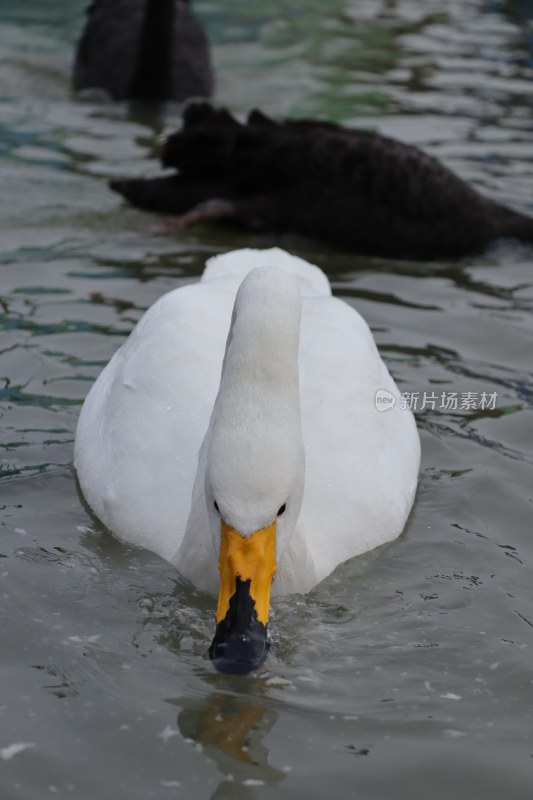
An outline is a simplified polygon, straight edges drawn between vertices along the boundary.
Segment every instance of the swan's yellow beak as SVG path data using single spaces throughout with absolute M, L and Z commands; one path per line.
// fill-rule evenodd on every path
M 222 520 L 219 566 L 220 585 L 217 609 L 217 630 L 208 653 L 219 671 L 244 674 L 261 665 L 265 659 L 268 651 L 267 628 L 272 578 L 276 569 L 276 522 L 247 536 L 242 535 Z

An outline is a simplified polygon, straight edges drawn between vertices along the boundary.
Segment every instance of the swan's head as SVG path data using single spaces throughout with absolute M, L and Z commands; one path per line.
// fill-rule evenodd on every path
M 278 268 L 260 267 L 248 273 L 237 293 L 222 371 L 220 387 L 214 407 L 210 428 L 205 491 L 213 543 L 219 556 L 220 584 L 217 612 L 217 630 L 209 653 L 218 669 L 228 672 L 246 673 L 263 662 L 268 651 L 267 632 L 271 583 L 279 560 L 296 525 L 303 496 L 305 464 L 300 415 L 298 360 L 301 306 L 300 292 L 293 278 Z

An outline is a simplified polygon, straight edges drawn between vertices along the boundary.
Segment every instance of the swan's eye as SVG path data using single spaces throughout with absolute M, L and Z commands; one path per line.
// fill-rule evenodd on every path
M 277 516 L 279 516 L 283 514 L 285 512 L 286 508 L 286 503 L 284 503 L 280 508 L 277 513 Z
M 214 507 L 218 514 L 219 512 L 220 514 L 219 509 L 218 505 L 216 501 L 214 501 Z

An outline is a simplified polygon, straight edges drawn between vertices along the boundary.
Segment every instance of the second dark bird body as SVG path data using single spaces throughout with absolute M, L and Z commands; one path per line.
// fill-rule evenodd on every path
M 260 112 L 252 111 L 246 123 L 240 123 L 224 110 L 216 110 L 207 104 L 195 104 L 187 109 L 182 130 L 167 139 L 162 158 L 162 165 L 178 169 L 177 175 L 161 178 L 112 182 L 110 186 L 140 208 L 185 215 L 200 204 L 196 219 L 202 219 L 202 204 L 213 199 L 225 201 L 220 218 L 245 229 L 303 234 L 358 253 L 388 257 L 421 259 L 452 258 L 483 251 L 491 242 L 504 237 L 533 243 L 533 220 L 483 196 L 433 158 L 417 148 L 378 134 L 312 120 L 272 121 Z M 212 211 L 205 218 L 217 217 Z
M 214 86 L 207 39 L 201 25 L 192 13 L 186 0 L 95 0 L 89 8 L 87 22 L 77 47 L 74 66 L 74 88 L 78 90 L 97 88 L 105 90 L 113 100 L 182 101 L 191 97 L 209 97 Z

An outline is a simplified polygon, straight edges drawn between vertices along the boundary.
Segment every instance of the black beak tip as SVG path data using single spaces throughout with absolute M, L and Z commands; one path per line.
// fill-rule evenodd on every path
M 218 641 L 216 636 L 209 650 L 209 655 L 217 671 L 229 674 L 246 675 L 258 668 L 266 661 L 270 645 L 266 637 L 256 638 L 239 636 L 225 641 Z
M 235 592 L 231 598 L 227 614 L 217 625 L 214 638 L 209 649 L 209 655 L 216 669 L 221 672 L 232 674 L 244 675 L 248 674 L 262 665 L 267 657 L 270 645 L 268 639 L 267 624 L 259 621 L 255 608 L 255 602 L 250 594 L 251 579 L 243 581 L 237 576 Z

